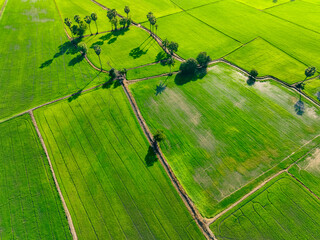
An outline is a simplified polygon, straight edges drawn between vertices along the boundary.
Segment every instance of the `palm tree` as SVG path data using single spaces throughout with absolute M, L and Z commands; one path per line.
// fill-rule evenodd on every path
M 111 24 L 115 26 L 115 30 L 117 30 L 117 28 L 118 20 L 116 16 L 113 18 L 112 18 L 110 22 L 111 22 Z
M 128 21 L 124 18 L 121 18 L 119 22 L 119 24 L 123 27 L 121 28 L 125 28 L 125 26 L 127 22 Z
M 125 6 L 124 11 L 127 15 L 127 19 L 128 17 L 128 13 L 129 15 L 130 10 L 129 6 Z
M 171 68 L 175 65 L 175 61 L 173 57 L 171 57 L 167 60 L 166 64 L 167 62 L 167 64 L 170 68 L 170 76 L 172 73 Z
M 305 75 L 306 77 L 303 81 L 303 82 L 307 80 L 307 78 L 312 77 L 316 72 L 316 68 L 314 67 L 309 67 L 305 70 Z
M 153 15 L 150 19 L 150 23 L 153 28 L 153 33 L 154 31 L 154 25 L 156 24 L 157 20 Z
M 77 22 L 79 24 L 81 20 L 81 19 L 79 15 L 75 15 L 74 18 L 75 22 Z
M 90 32 L 92 36 L 91 26 L 92 25 L 90 25 L 92 20 L 90 16 L 86 16 L 84 19 L 87 24 L 88 24 L 90 31 Z
M 94 45 L 94 50 L 96 54 L 99 58 L 100 65 L 101 67 L 101 71 L 102 69 L 102 65 L 100 57 L 101 49 L 99 45 Z
M 169 42 L 167 38 L 166 39 L 162 41 L 162 44 L 165 49 L 166 49 L 169 44 Z
M 95 23 L 97 31 L 96 34 L 98 34 L 98 29 L 97 22 L 96 22 L 98 18 L 97 19 L 97 14 L 96 13 L 92 13 L 91 16 L 91 18 Z

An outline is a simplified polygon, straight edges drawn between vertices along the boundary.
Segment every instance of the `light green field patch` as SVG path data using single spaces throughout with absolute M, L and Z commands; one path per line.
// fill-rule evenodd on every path
M 152 79 L 130 85 L 133 94 L 146 121 L 154 133 L 158 129 L 163 129 L 168 139 L 162 146 L 165 155 L 178 178 L 203 215 L 209 217 L 236 199 L 232 194 L 261 175 L 275 166 L 293 152 L 297 150 L 308 141 L 320 133 L 320 127 L 318 123 L 320 119 L 319 110 L 306 102 L 300 103 L 298 95 L 277 84 L 266 82 L 258 82 L 250 87 L 246 82 L 246 78 L 231 68 L 219 63 L 201 80 L 187 82 L 183 85 L 176 77 L 168 78 Z M 158 93 L 159 85 L 163 91 Z
M 304 92 L 308 94 L 311 97 L 317 101 L 320 101 L 320 80 L 318 78 L 306 82 Z
M 47 160 L 29 115 L 22 116 L 0 124 L 0 193 L 0 239 L 72 239 L 63 207 L 52 178 L 49 168 Z
M 8 117 L 44 103 L 75 92 L 86 87 L 91 84 L 96 85 L 106 80 L 103 74 L 99 74 L 81 58 L 67 38 L 53 1 L 49 0 L 37 1 L 31 1 L 9 0 L 7 4 L 6 9 L 0 23 L 0 37 L 1 41 L 0 50 L 0 93 L 1 97 L 0 102 L 0 118 Z
M 158 19 L 159 28 L 158 29 L 157 34 L 163 39 L 167 38 L 170 41 L 174 41 L 178 43 L 179 47 L 178 53 L 182 58 L 196 57 L 200 51 L 206 51 L 211 57 L 213 59 L 219 58 L 223 56 L 240 46 L 240 43 L 227 36 L 222 33 L 217 31 L 209 26 L 196 19 L 185 12 L 182 13 L 176 14 L 162 18 Z M 144 26 L 148 27 L 148 23 Z
M 185 10 L 186 10 L 200 6 L 213 3 L 213 2 L 220 1 L 218 0 L 173 0 L 173 2 L 179 6 L 181 8 Z
M 158 1 L 141 0 L 132 2 L 131 0 L 120 0 L 122 1 L 114 0 L 101 0 L 98 2 L 103 4 L 107 7 L 111 9 L 116 9 L 120 15 L 126 16 L 124 9 L 125 6 L 129 6 L 131 11 L 130 10 L 129 16 L 136 22 L 143 22 L 147 21 L 147 17 L 148 12 L 152 12 L 157 18 L 175 13 L 182 10 L 177 6 L 170 0 L 156 0 Z
M 261 37 L 290 56 L 307 65 L 312 65 L 316 66 L 320 65 L 319 57 L 317 53 L 320 52 L 320 42 L 316 39 L 320 39 L 320 34 L 314 32 L 298 26 L 294 24 L 248 6 L 234 0 L 224 0 L 202 7 L 188 11 L 189 13 L 229 36 L 235 38 L 243 43 L 247 43 L 257 37 Z
M 147 77 L 149 77 L 171 72 L 169 66 L 165 65 L 160 64 L 162 63 L 157 63 L 157 64 L 145 66 L 146 67 L 137 68 L 129 70 L 128 69 L 127 76 L 126 74 L 128 80 L 139 79 Z M 172 68 L 171 71 L 178 71 L 180 66 L 180 64 L 177 60 L 175 64 Z
M 318 16 L 320 12 L 320 5 L 317 5 L 310 3 L 302 1 L 293 1 L 289 4 L 287 4 L 279 6 L 275 8 L 268 9 L 267 12 L 281 18 L 300 25 L 309 29 L 311 29 L 315 31 L 320 32 L 320 21 L 318 17 Z M 319 1 L 316 2 L 319 3 Z
M 236 0 L 238 1 L 250 6 L 251 6 L 258 9 L 272 8 L 278 5 L 281 5 L 285 3 L 289 3 L 291 1 L 289 0 L 254 0 L 256 1 L 248 0 Z
M 116 68 L 116 69 L 137 67 L 142 65 L 159 61 L 163 54 L 162 55 L 163 50 L 153 38 L 147 33 L 139 28 L 133 26 L 128 30 L 119 30 L 115 32 L 100 35 L 96 35 L 84 38 L 83 41 L 87 44 L 88 50 L 89 48 L 88 55 L 89 59 L 97 66 L 99 67 L 100 65 L 98 56 L 95 53 L 93 47 L 95 45 L 99 45 L 101 48 L 101 60 L 104 69 Z
M 74 20 L 74 15 L 79 15 L 84 22 L 84 16 L 90 16 L 93 12 L 97 14 L 98 19 L 96 23 L 97 23 L 98 28 L 99 32 L 104 31 L 111 30 L 111 26 L 108 19 L 106 15 L 107 14 L 106 10 L 104 10 L 100 7 L 91 1 L 89 0 L 85 1 L 69 0 L 56 0 L 57 5 L 60 12 L 62 16 L 62 19 L 69 18 L 72 22 L 73 24 L 77 24 Z M 97 29 L 94 21 L 92 21 L 90 25 L 92 33 L 96 33 Z M 89 26 L 85 33 L 86 34 L 91 34 Z M 71 34 L 70 29 L 66 26 L 65 27 L 71 36 Z
M 253 41 L 242 47 L 224 58 L 228 60 L 249 71 L 252 69 L 256 69 L 261 77 L 262 76 L 271 75 L 280 79 L 290 84 L 301 81 L 305 78 L 304 71 L 307 67 L 303 64 L 295 59 L 292 58 L 277 48 L 273 46 L 261 38 L 258 38 Z
M 79 239 L 205 239 L 196 225 L 161 164 L 155 160 L 154 154 L 142 132 L 124 92 L 120 86 L 113 85 L 108 89 L 101 89 L 81 95 L 77 98 L 62 102 L 37 110 L 35 115 L 49 151 L 56 174 L 72 216 Z
M 319 210 L 320 202 L 296 181 L 285 173 L 276 179 L 269 183 L 264 187 L 224 215 L 220 219 L 210 226 L 218 239 L 235 239 L 239 240 L 254 239 L 285 239 L 289 240 L 296 239 L 316 239 L 320 237 L 318 230 L 320 226 L 319 222 L 320 218 Z

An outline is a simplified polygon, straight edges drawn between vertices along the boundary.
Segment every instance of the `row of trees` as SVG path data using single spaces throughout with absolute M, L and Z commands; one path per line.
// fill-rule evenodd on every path
M 182 62 L 180 66 L 180 70 L 182 74 L 194 74 L 198 68 L 207 68 L 208 65 L 211 60 L 211 57 L 205 52 L 200 52 L 197 57 L 196 59 L 192 58 L 187 59 L 186 61 Z
M 154 27 L 155 28 L 157 32 L 158 26 L 156 23 L 157 23 L 157 19 L 156 18 L 152 12 L 150 12 L 147 14 L 147 18 L 149 22 L 150 26 L 150 31 L 152 35 L 154 31 Z
M 91 35 L 93 34 L 91 29 L 91 25 L 92 21 L 95 23 L 96 29 L 96 34 L 98 34 L 98 27 L 97 23 L 98 17 L 96 13 L 92 13 L 90 16 L 85 16 L 83 20 L 79 15 L 75 15 L 74 18 L 75 24 L 72 23 L 71 19 L 67 18 L 63 19 L 65 24 L 69 29 L 71 33 L 73 38 L 74 38 L 74 36 L 82 37 L 88 26 L 90 31 Z M 118 15 L 116 10 L 112 9 L 107 11 L 107 16 L 112 27 L 112 30 L 117 30 L 118 22 L 121 26 L 121 28 L 129 28 L 132 22 L 131 18 L 129 18 L 130 9 L 129 6 L 125 6 L 124 11 L 125 12 L 127 16 L 126 18 L 122 18 L 118 21 Z

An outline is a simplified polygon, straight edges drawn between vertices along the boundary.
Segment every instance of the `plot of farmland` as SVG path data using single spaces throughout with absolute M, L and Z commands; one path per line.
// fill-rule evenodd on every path
M 311 97 L 317 101 L 320 101 L 320 80 L 318 79 L 314 79 L 306 82 L 304 92 L 308 94 Z
M 235 239 L 239 240 L 246 239 L 286 239 L 290 240 L 297 239 L 317 239 L 320 237 L 319 233 L 320 223 L 319 225 L 320 215 L 318 210 L 320 206 L 319 200 L 312 195 L 295 180 L 284 174 L 264 188 L 244 202 L 241 206 L 231 210 L 227 214 L 212 225 L 211 228 L 219 239 Z
M 210 71 L 207 76 L 200 80 L 187 82 L 179 77 L 154 79 L 136 83 L 130 86 L 142 113 L 152 131 L 163 129 L 169 140 L 162 146 L 170 164 L 178 178 L 202 214 L 206 216 L 211 216 L 217 211 L 234 201 L 235 197 L 230 195 L 277 164 L 310 140 L 319 134 L 319 110 L 299 101 L 299 95 L 271 82 L 256 83 L 252 86 L 247 85 L 245 77 L 229 67 L 219 64 Z
M 224 58 L 236 64 L 242 68 L 247 70 L 256 69 L 260 76 L 272 75 L 290 84 L 301 81 L 305 78 L 304 70 L 308 67 L 295 59 L 292 58 L 277 48 L 273 46 L 261 38 L 258 38 L 253 41 L 242 47 Z
M 158 61 L 163 57 L 163 50 L 158 44 L 149 34 L 142 30 L 136 27 L 132 26 L 129 30 L 125 29 L 114 33 L 108 33 L 100 35 L 96 35 L 84 38 L 83 40 L 87 45 L 89 49 L 88 54 L 89 59 L 97 66 L 100 66 L 99 59 L 95 53 L 93 47 L 95 45 L 99 45 L 101 48 L 101 61 L 103 64 L 102 68 L 109 69 L 114 68 L 118 69 L 125 68 L 130 68 L 139 66 Z
M 320 5 L 318 5 L 310 3 L 303 1 L 291 1 L 290 4 L 286 4 L 273 8 L 266 10 L 269 13 L 278 17 L 289 21 L 297 24 L 304 27 L 315 31 L 320 32 L 320 21 L 318 17 L 317 17 L 320 12 Z M 316 2 L 319 3 L 319 1 Z
M 79 15 L 83 21 L 85 16 L 91 16 L 91 13 L 96 13 L 97 15 L 98 20 L 96 21 L 98 28 L 99 32 L 104 31 L 111 30 L 111 25 L 107 23 L 109 21 L 106 15 L 107 14 L 106 10 L 103 9 L 91 1 L 89 0 L 84 0 L 86 1 L 80 0 L 55 0 L 57 4 L 59 12 L 61 13 L 62 17 L 62 19 L 68 18 L 72 21 L 73 25 L 75 23 L 74 18 L 75 15 Z M 97 33 L 97 29 L 94 21 L 92 21 L 90 25 L 93 34 Z M 90 28 L 88 27 L 85 33 L 86 34 L 90 34 Z M 70 29 L 66 26 L 65 26 L 69 33 L 71 35 Z
M 292 174 L 301 181 L 315 193 L 319 196 L 320 194 L 320 145 L 319 145 L 314 148 L 314 150 L 307 155 L 299 162 L 290 169 L 290 173 Z
M 192 15 L 202 20 L 211 26 L 232 37 L 244 43 L 246 43 L 257 37 L 261 37 L 290 56 L 300 61 L 306 65 L 320 65 L 318 54 L 320 51 L 320 42 L 317 40 L 320 38 L 320 34 L 314 32 L 266 13 L 232 0 L 224 0 L 202 7 L 187 11 Z
M 158 19 L 159 28 L 157 34 L 163 39 L 167 38 L 170 41 L 174 41 L 179 44 L 179 48 L 178 55 L 184 58 L 196 57 L 200 51 L 207 51 L 208 53 L 213 59 L 222 57 L 231 51 L 242 45 L 240 43 L 218 31 L 203 23 L 185 12 L 172 15 L 162 18 Z M 149 28 L 149 25 L 145 22 L 145 26 Z M 172 26 L 176 26 L 173 29 Z
M 39 141 L 29 115 L 25 115 L 0 124 L 0 193 L 0 239 L 72 239 L 64 211 L 58 194 L 54 184 L 47 160 Z
M 255 8 L 262 9 L 268 8 L 272 8 L 285 3 L 289 3 L 291 1 L 289 0 L 258 0 L 254 1 L 250 0 L 236 0 L 250 6 L 251 6 Z
M 61 22 L 53 1 L 49 0 L 35 1 L 31 1 L 9 0 L 0 22 L 0 37 L 1 41 L 0 50 L 0 93 L 1 97 L 0 102 L 0 119 L 23 111 L 30 108 L 74 92 L 87 86 L 88 84 L 104 80 L 102 74 L 98 75 L 79 55 L 73 48 L 66 36 Z
M 143 0 L 135 1 L 134 3 L 130 0 L 120 0 L 122 1 L 114 0 L 101 0 L 97 2 L 104 4 L 107 7 L 111 9 L 116 9 L 120 15 L 127 16 L 123 10 L 125 6 L 129 6 L 131 11 L 129 14 L 133 21 L 138 22 L 143 22 L 147 21 L 147 17 L 148 12 L 153 12 L 157 18 L 171 14 L 181 11 L 181 9 L 177 6 L 170 0 L 159 0 L 155 1 Z
M 111 89 L 102 89 L 82 95 L 70 102 L 66 101 L 37 110 L 35 114 L 49 150 L 56 174 L 73 219 L 78 236 L 82 239 L 171 239 L 200 239 L 204 238 L 190 215 L 159 162 L 154 162 L 155 158 L 142 133 L 121 87 L 111 86 Z

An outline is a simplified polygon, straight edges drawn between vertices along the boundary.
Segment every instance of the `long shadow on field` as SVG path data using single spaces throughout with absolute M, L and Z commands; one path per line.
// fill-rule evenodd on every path
M 95 44 L 99 44 L 99 42 L 101 46 L 105 41 L 109 41 L 106 43 L 110 44 L 114 43 L 118 38 L 120 36 L 122 36 L 130 29 L 126 28 L 124 29 L 119 29 L 111 32 L 104 35 L 99 38 L 100 39 L 102 40 L 102 44 L 101 45 L 101 41 L 99 41 L 93 44 L 93 45 Z
M 158 160 L 153 148 L 150 146 L 149 146 L 147 154 L 145 157 L 145 161 L 147 166 L 149 167 L 153 166 L 156 161 L 157 163 L 157 159 Z
M 294 106 L 295 111 L 297 115 L 301 115 L 300 116 L 304 114 L 305 110 L 304 102 L 300 99 L 299 99 Z
M 320 92 L 319 90 L 316 94 L 318 100 L 320 101 Z
M 156 93 L 155 94 L 156 96 L 164 92 L 167 87 L 164 82 L 160 82 L 160 84 L 156 86 L 156 90 L 155 88 Z
M 196 70 L 195 73 L 191 74 L 184 74 L 180 72 L 176 75 L 174 80 L 177 85 L 183 85 L 191 81 L 196 81 L 205 77 L 207 73 L 207 69 L 205 68 L 200 68 Z
M 39 68 L 44 68 L 50 66 L 54 59 L 55 59 L 65 54 L 69 54 L 73 55 L 79 52 L 79 51 L 76 46 L 81 40 L 81 38 L 76 38 L 78 39 L 74 39 L 71 43 L 71 41 L 67 41 L 58 47 L 58 52 L 54 54 L 53 58 L 48 60 L 41 64 Z
M 69 66 L 73 66 L 80 62 L 84 59 L 84 55 L 82 54 L 78 54 L 75 58 L 71 59 L 68 65 Z

